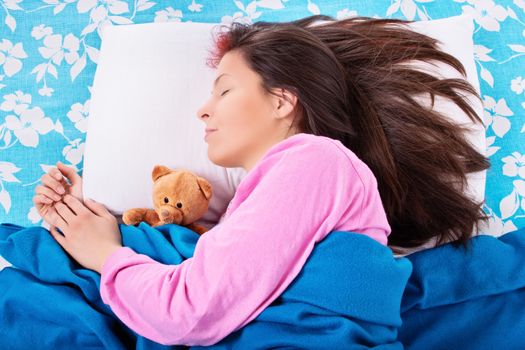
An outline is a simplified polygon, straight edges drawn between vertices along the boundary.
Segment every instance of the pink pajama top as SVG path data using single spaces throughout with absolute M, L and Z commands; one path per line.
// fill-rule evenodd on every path
M 102 299 L 124 323 L 138 334 L 163 345 L 213 345 L 253 320 L 288 287 L 301 270 L 316 243 L 320 241 L 332 230 L 345 230 L 365 234 L 384 246 L 391 231 L 373 173 L 365 163 L 339 141 L 327 137 L 301 133 L 292 136 L 272 146 L 242 180 L 219 223 L 199 238 L 193 256 L 176 265 L 162 264 L 127 247 L 118 248 L 105 262 L 101 274 L 100 290 Z

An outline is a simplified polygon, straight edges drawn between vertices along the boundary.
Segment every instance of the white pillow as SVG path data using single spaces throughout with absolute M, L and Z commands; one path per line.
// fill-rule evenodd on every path
M 150 174 L 154 164 L 163 164 L 173 168 L 182 167 L 191 170 L 204 177 L 212 184 L 214 192 L 208 212 L 199 223 L 209 227 L 216 224 L 233 196 L 236 188 L 246 173 L 242 168 L 228 169 L 216 166 L 207 157 L 207 145 L 204 141 L 204 124 L 196 118 L 196 110 L 208 98 L 215 75 L 213 70 L 204 64 L 211 47 L 211 31 L 220 23 L 167 22 L 112 26 L 104 27 L 99 60 L 93 84 L 84 160 L 84 196 L 102 202 L 114 213 L 121 214 L 124 210 L 135 207 L 152 207 L 151 197 L 152 183 Z M 472 34 L 474 26 L 471 17 L 464 15 L 409 24 L 413 29 L 443 41 L 441 48 L 459 59 L 465 67 L 468 81 L 479 91 L 479 84 L 474 59 Z M 486 171 L 469 175 L 468 192 L 478 201 L 484 200 Z M 453 119 L 473 125 L 464 112 L 452 103 L 437 98 L 435 107 Z M 468 137 L 471 142 L 481 153 L 485 154 L 485 127 L 479 124 L 473 126 L 473 131 Z M 441 65 L 440 71 L 432 70 L 445 77 L 462 77 L 450 68 Z M 482 102 L 471 99 L 473 108 L 482 117 L 483 113 Z
M 211 44 L 211 30 L 216 24 L 185 22 L 181 23 L 149 23 L 132 25 L 104 26 L 98 64 L 93 83 L 84 155 L 83 182 L 83 194 L 85 198 L 92 198 L 102 203 L 115 215 L 121 215 L 125 210 L 136 207 L 153 207 L 151 174 L 155 164 L 161 164 L 173 168 L 185 168 L 208 180 L 212 186 L 213 193 L 208 211 L 198 223 L 209 228 L 216 224 L 233 196 L 236 188 L 246 173 L 242 168 L 223 168 L 212 163 L 207 156 L 207 143 L 203 140 L 205 124 L 197 118 L 196 111 L 209 97 L 215 72 L 204 64 Z

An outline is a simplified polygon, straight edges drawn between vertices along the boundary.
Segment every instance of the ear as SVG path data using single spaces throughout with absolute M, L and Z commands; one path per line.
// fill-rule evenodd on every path
M 157 181 L 158 178 L 171 172 L 172 170 L 165 166 L 161 165 L 155 165 L 155 166 L 152 172 L 152 179 L 154 182 Z
M 211 184 L 205 179 L 201 177 L 197 177 L 197 182 L 199 186 L 199 187 L 207 200 L 209 200 L 210 199 L 212 195 L 212 191 Z
M 297 103 L 297 96 L 290 91 L 283 88 L 279 88 L 275 90 L 276 95 L 272 95 L 273 100 L 274 112 L 275 117 L 279 119 L 283 119 L 288 117 L 293 114 L 295 108 Z

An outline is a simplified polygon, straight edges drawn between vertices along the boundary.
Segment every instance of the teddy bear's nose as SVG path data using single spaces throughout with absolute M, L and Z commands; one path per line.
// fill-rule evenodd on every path
M 169 212 L 167 210 L 163 210 L 162 209 L 161 214 L 163 217 L 167 217 L 169 216 Z

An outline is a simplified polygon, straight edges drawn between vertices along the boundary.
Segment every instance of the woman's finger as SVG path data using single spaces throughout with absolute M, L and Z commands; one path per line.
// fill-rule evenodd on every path
M 45 219 L 50 225 L 54 225 L 62 230 L 68 226 L 67 222 L 65 221 L 61 215 L 57 212 L 56 208 L 56 204 L 53 206 L 48 206 L 48 208 L 46 214 Z
M 75 212 L 77 216 L 87 214 L 92 212 L 82 203 L 82 202 L 72 195 L 66 194 L 64 197 L 64 201 L 71 210 Z
M 104 205 L 93 200 L 88 198 L 85 201 L 86 206 L 94 213 L 99 216 L 104 217 L 108 216 L 109 212 L 105 206 Z
M 44 195 L 40 194 L 38 194 L 33 197 L 33 203 L 36 205 L 50 204 L 53 203 L 53 200 Z
M 49 169 L 47 173 L 49 174 L 54 178 L 59 181 L 61 181 L 63 180 L 63 176 L 62 174 L 57 168 L 53 167 Z
M 74 168 L 65 165 L 59 161 L 57 163 L 58 170 L 65 175 L 67 179 L 71 182 L 72 186 L 76 185 L 80 183 L 81 183 L 82 179 L 78 174 Z
M 64 236 L 59 232 L 57 230 L 55 226 L 50 226 L 49 231 L 55 240 L 64 248 L 66 244 L 65 236 Z
M 63 219 L 66 223 L 68 225 L 75 219 L 76 215 L 67 205 L 62 202 L 56 202 L 54 206 L 56 210 L 56 211 Z M 62 226 L 58 225 L 56 225 L 60 228 Z
M 33 197 L 33 201 L 37 210 L 39 215 L 46 221 L 49 222 L 50 217 L 49 217 L 48 213 L 51 207 L 52 207 L 52 203 L 44 203 L 43 200 L 50 200 L 46 197 L 41 197 L 41 195 L 37 195 Z
M 46 186 L 55 191 L 59 194 L 63 194 L 65 193 L 65 189 L 62 183 L 61 183 L 50 175 L 50 174 L 47 173 L 42 176 L 42 183 Z
M 43 185 L 38 185 L 37 187 L 36 185 L 35 192 L 38 194 L 44 196 L 48 198 L 52 201 L 59 201 L 62 197 L 59 195 L 54 191 L 48 187 L 42 186 Z

